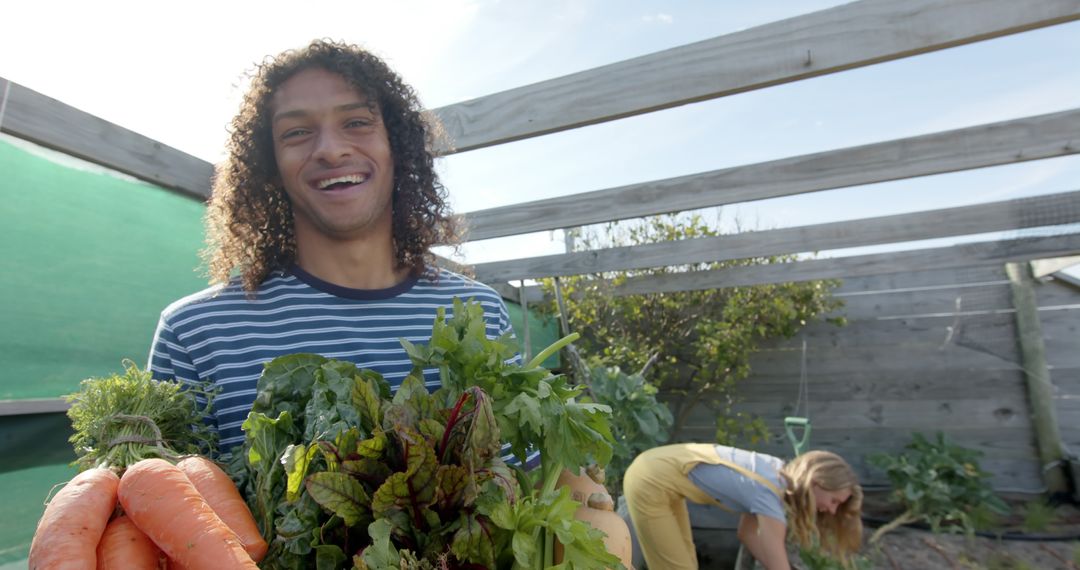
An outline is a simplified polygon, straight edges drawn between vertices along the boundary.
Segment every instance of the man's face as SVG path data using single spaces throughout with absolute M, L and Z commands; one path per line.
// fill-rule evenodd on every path
M 391 234 L 392 225 L 393 162 L 388 136 L 379 111 L 339 75 L 322 69 L 307 69 L 299 72 L 279 86 L 271 101 L 273 141 L 280 178 L 293 207 L 296 237 L 299 243 L 312 239 L 353 240 Z

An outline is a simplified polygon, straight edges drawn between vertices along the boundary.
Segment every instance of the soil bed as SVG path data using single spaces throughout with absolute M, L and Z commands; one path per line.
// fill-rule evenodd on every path
M 871 559 L 874 569 L 903 570 L 954 570 L 958 569 L 1019 570 L 1080 570 L 1080 510 L 1074 505 L 1058 505 L 1048 525 L 1042 530 L 1025 530 L 1023 507 L 1040 498 L 1028 496 L 1004 497 L 1011 508 L 1011 514 L 1001 518 L 996 526 L 972 538 L 961 534 L 935 533 L 918 528 L 902 527 L 887 534 L 874 546 L 866 546 L 863 553 Z M 888 505 L 888 496 L 883 494 L 868 494 L 865 503 L 864 514 L 873 519 L 890 520 L 900 513 Z M 865 533 L 868 538 L 876 528 L 868 525 Z M 1022 536 L 1025 540 L 1009 539 Z M 985 534 L 1004 536 L 999 538 Z M 1045 536 L 1047 540 L 1036 540 Z

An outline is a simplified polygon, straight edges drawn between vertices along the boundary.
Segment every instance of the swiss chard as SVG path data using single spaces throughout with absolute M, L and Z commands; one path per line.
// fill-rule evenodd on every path
M 389 384 L 377 373 L 315 355 L 291 355 L 269 362 L 260 381 L 255 405 L 243 427 L 248 437 L 232 467 L 271 546 L 264 568 L 339 568 L 350 561 L 355 568 L 535 568 L 550 564 L 550 539 L 555 535 L 565 546 L 564 568 L 619 568 L 619 560 L 604 550 L 601 533 L 572 517 L 578 505 L 566 492 L 553 490 L 562 468 L 576 469 L 593 462 L 606 463 L 612 455 L 607 406 L 574 401 L 581 390 L 538 365 L 546 356 L 525 365 L 517 364 L 511 338 L 487 339 L 481 305 L 456 301 L 450 319 L 440 310 L 429 344 L 419 345 L 401 340 L 415 367 L 391 398 Z M 521 460 L 532 448 L 541 450 L 540 485 L 519 469 L 517 475 L 499 456 L 504 441 Z M 424 369 L 438 368 L 442 386 L 430 395 L 424 383 Z

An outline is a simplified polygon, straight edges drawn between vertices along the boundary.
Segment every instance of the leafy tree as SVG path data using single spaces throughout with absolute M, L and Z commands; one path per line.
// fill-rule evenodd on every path
M 736 383 L 750 375 L 750 356 L 765 339 L 793 336 L 811 320 L 841 305 L 829 294 L 838 282 L 821 281 L 743 286 L 697 291 L 617 295 L 614 287 L 633 277 L 707 271 L 725 268 L 790 262 L 791 257 L 766 257 L 559 278 L 559 284 L 572 330 L 582 333 L 581 351 L 624 369 L 639 370 L 652 361 L 647 377 L 674 405 L 673 439 L 677 439 L 693 408 L 707 402 L 719 409 L 717 441 L 733 443 L 748 436 L 752 439 L 765 434 L 762 421 L 735 415 Z M 578 251 L 720 236 L 719 230 L 698 214 L 671 214 L 647 218 L 632 224 L 610 223 L 586 234 L 573 247 Z M 547 278 L 543 285 L 553 294 L 556 281 Z M 841 325 L 843 318 L 832 320 Z M 553 302 L 550 311 L 558 311 Z

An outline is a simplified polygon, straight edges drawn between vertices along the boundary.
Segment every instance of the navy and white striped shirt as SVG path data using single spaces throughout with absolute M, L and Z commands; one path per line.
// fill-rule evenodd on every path
M 438 308 L 445 308 L 447 318 L 452 316 L 453 298 L 478 301 L 483 306 L 487 337 L 495 338 L 512 331 L 507 309 L 500 296 L 490 287 L 460 275 L 441 269 L 436 280 L 429 273 L 384 290 L 361 290 L 345 288 L 321 280 L 294 266 L 288 271 L 273 272 L 250 299 L 236 279 L 228 285 L 212 287 L 175 302 L 163 311 L 152 344 L 148 367 L 156 379 L 173 379 L 189 385 L 221 390 L 215 397 L 210 423 L 219 433 L 222 453 L 226 454 L 245 440 L 241 427 L 253 405 L 257 383 L 266 362 L 280 356 L 297 353 L 314 353 L 330 358 L 349 361 L 382 374 L 395 391 L 413 367 L 400 342 L 401 337 L 418 344 L 428 344 Z M 425 370 L 425 382 L 431 391 L 440 386 L 438 369 Z

